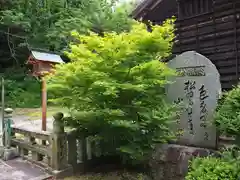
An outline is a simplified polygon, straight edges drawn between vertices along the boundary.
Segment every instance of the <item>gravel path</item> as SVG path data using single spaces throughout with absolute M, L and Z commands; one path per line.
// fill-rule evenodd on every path
M 41 125 L 42 121 L 38 119 L 36 120 L 29 120 L 27 116 L 21 115 L 17 115 L 13 117 L 14 126 L 17 127 L 21 127 L 23 129 L 31 131 L 41 131 Z M 47 131 L 51 131 L 52 129 L 52 125 L 53 121 L 52 118 L 48 118 L 47 121 Z

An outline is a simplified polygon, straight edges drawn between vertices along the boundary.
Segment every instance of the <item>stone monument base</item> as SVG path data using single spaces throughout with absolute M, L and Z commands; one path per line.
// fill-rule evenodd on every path
M 5 161 L 11 160 L 19 156 L 18 150 L 17 149 L 12 147 L 8 148 L 4 147 L 0 147 L 0 157 Z
M 162 145 L 159 145 L 154 152 L 150 161 L 151 173 L 154 180 L 184 180 L 187 173 L 188 172 L 189 160 L 197 156 L 204 157 L 215 154 L 216 153 L 212 150 L 202 148 L 185 146 L 174 144 L 166 144 Z

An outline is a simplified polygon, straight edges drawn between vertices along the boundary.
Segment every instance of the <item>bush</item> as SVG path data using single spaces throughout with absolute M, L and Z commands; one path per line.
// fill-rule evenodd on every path
M 219 106 L 217 112 L 216 111 L 215 122 L 216 124 L 221 133 L 229 134 L 231 135 L 235 135 L 239 136 L 240 134 L 240 86 L 238 86 L 233 89 L 225 94 L 223 100 Z
M 52 101 L 58 104 L 72 109 L 73 120 L 67 122 L 72 126 L 80 128 L 102 140 L 106 150 L 104 153 L 109 154 L 117 152 L 123 157 L 139 160 L 143 160 L 156 143 L 166 141 L 172 137 L 168 127 L 173 115 L 174 107 L 165 101 L 165 86 L 168 82 L 167 77 L 174 75 L 174 71 L 170 69 L 163 63 L 158 60 L 169 55 L 171 51 L 173 37 L 173 25 L 172 20 L 168 20 L 163 26 L 152 26 L 152 32 L 148 32 L 146 25 L 139 23 L 135 24 L 130 32 L 118 34 L 114 33 L 105 33 L 103 38 L 91 32 L 89 36 L 81 35 L 75 32 L 73 34 L 75 38 L 79 40 L 79 44 L 71 44 L 71 51 L 67 54 L 73 62 L 63 65 L 58 65 L 56 69 L 55 75 L 50 76 L 49 89 L 57 98 Z
M 240 169 L 236 162 L 236 161 L 231 162 L 224 159 L 217 158 L 213 157 L 207 157 L 205 158 L 197 158 L 192 161 L 190 167 L 189 171 L 186 177 L 186 180 L 235 180 L 239 179 L 240 175 Z

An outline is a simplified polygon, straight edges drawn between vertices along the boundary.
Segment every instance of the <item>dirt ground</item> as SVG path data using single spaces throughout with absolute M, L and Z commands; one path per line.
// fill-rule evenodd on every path
M 65 180 L 149 180 L 151 179 L 142 174 L 131 173 L 127 172 L 111 172 L 113 173 L 101 174 L 94 174 L 78 176 L 66 178 Z

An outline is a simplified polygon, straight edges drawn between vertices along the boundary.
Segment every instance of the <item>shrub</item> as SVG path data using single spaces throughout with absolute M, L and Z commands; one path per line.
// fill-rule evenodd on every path
M 223 100 L 219 106 L 215 117 L 215 122 L 218 128 L 221 132 L 222 133 L 239 136 L 240 134 L 240 86 L 238 86 L 233 89 L 225 94 Z
M 186 180 L 235 180 L 239 179 L 240 175 L 240 173 L 239 175 L 240 169 L 234 161 L 233 162 L 227 161 L 223 159 L 212 157 L 208 157 L 204 158 L 197 158 L 192 161 L 190 167 L 189 171 L 186 177 Z
M 165 86 L 168 82 L 167 77 L 174 75 L 174 71 L 170 69 L 163 63 L 158 60 L 169 55 L 171 50 L 173 37 L 173 30 L 172 20 L 168 20 L 163 26 L 152 26 L 152 32 L 147 32 L 147 27 L 143 24 L 136 22 L 131 31 L 119 34 L 113 33 L 106 33 L 101 37 L 96 34 L 92 33 L 88 36 L 81 35 L 75 32 L 73 34 L 75 38 L 79 40 L 79 44 L 71 44 L 71 52 L 66 53 L 73 62 L 63 65 L 57 65 L 55 74 L 50 76 L 49 85 L 50 92 L 54 93 L 57 98 L 52 101 L 58 104 L 72 109 L 73 120 L 67 122 L 72 126 L 80 128 L 90 134 L 95 135 L 105 143 L 106 150 L 104 153 L 109 154 L 117 152 L 123 157 L 139 160 L 143 160 L 157 142 L 164 142 L 172 137 L 168 126 L 172 118 L 173 106 L 165 101 Z

